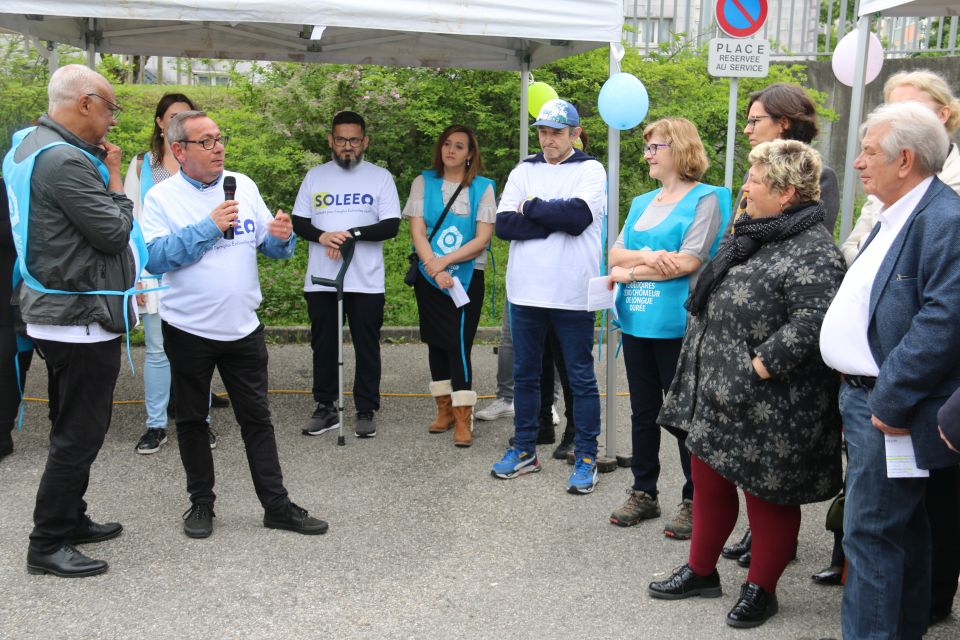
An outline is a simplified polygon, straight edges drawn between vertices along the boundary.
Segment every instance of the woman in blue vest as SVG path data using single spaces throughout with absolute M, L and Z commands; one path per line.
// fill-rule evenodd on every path
M 151 454 L 157 452 L 166 441 L 167 412 L 170 399 L 170 367 L 164 350 L 158 306 L 158 292 L 151 292 L 137 295 L 140 317 L 144 332 L 146 353 L 144 372 L 144 391 L 147 416 L 146 431 L 137 444 L 136 451 L 140 454 Z M 139 222 L 144 197 L 151 187 L 177 173 L 179 166 L 164 136 L 164 131 L 171 118 L 178 113 L 196 109 L 195 105 L 186 95 L 171 92 L 162 96 L 156 107 L 150 151 L 135 156 L 130 163 L 124 183 L 124 191 L 134 203 L 134 214 Z M 160 282 L 146 274 L 142 288 L 153 288 Z
M 616 244 L 610 253 L 610 283 L 621 283 L 616 305 L 622 330 L 623 352 L 631 400 L 633 483 L 625 503 L 611 514 L 610 521 L 620 526 L 631 526 L 660 515 L 657 484 L 659 474 L 660 429 L 656 420 L 675 371 L 686 326 L 685 303 L 703 265 L 715 255 L 730 215 L 731 194 L 727 189 L 698 182 L 710 164 L 694 123 L 682 118 L 665 118 L 648 125 L 643 134 L 650 177 L 660 182 L 662 187 L 635 198 Z M 666 536 L 687 540 L 692 534 L 692 504 L 694 491 L 684 431 L 666 428 L 677 439 L 681 465 L 685 479 L 680 506 L 664 530 Z
M 476 136 L 468 127 L 454 124 L 443 131 L 435 145 L 432 167 L 414 179 L 403 214 L 409 219 L 412 241 L 420 260 L 419 275 L 414 287 L 418 307 L 421 338 L 427 344 L 431 380 L 430 389 L 437 405 L 437 417 L 429 427 L 430 433 L 441 433 L 454 428 L 454 445 L 467 448 L 472 445 L 473 411 L 477 395 L 471 390 L 472 376 L 470 355 L 483 303 L 485 252 L 492 236 L 496 217 L 496 205 L 493 181 L 479 175 L 483 168 Z M 470 300 L 465 305 L 457 307 L 451 294 L 461 286 Z

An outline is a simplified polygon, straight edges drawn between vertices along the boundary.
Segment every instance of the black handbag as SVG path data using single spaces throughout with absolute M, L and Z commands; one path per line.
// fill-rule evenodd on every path
M 414 249 L 407 257 L 409 265 L 406 273 L 404 277 L 404 283 L 409 286 L 414 286 L 417 280 L 419 273 L 419 256 Z M 462 190 L 463 184 L 461 183 L 448 201 L 427 241 L 431 243 L 434 238 L 452 205 Z

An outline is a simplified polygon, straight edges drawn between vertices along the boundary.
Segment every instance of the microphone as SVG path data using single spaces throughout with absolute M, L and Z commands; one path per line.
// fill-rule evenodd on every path
M 234 176 L 226 176 L 223 180 L 223 184 L 225 200 L 234 200 L 236 193 L 236 180 Z M 223 238 L 229 240 L 234 239 L 235 234 L 235 230 L 232 224 L 227 229 L 223 231 Z

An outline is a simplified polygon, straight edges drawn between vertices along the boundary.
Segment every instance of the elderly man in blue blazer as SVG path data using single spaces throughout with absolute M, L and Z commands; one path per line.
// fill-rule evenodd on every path
M 862 640 L 922 637 L 929 621 L 931 556 L 929 527 L 923 503 L 925 477 L 888 478 L 885 441 L 891 436 L 910 437 L 918 469 L 938 469 L 960 464 L 960 456 L 945 445 L 938 433 L 937 410 L 960 385 L 960 239 L 960 197 L 937 178 L 950 146 L 945 129 L 927 107 L 911 102 L 885 105 L 872 112 L 861 129 L 861 152 L 855 161 L 865 193 L 875 195 L 883 204 L 876 227 L 847 273 L 825 317 L 821 333 L 821 352 L 826 363 L 844 375 L 839 398 L 848 448 L 843 548 L 850 563 L 842 607 L 843 637 Z

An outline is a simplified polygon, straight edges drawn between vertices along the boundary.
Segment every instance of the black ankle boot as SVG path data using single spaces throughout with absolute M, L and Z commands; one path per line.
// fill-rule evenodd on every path
M 559 460 L 566 460 L 568 453 L 573 449 L 574 435 L 574 430 L 569 421 L 568 422 L 560 442 L 554 451 L 552 455 L 553 458 Z
M 748 528 L 739 542 L 723 547 L 721 554 L 724 557 L 730 559 L 737 559 L 749 551 L 751 546 L 752 538 L 751 530 Z
M 778 601 L 775 593 L 766 591 L 757 584 L 748 582 L 742 585 L 739 600 L 727 615 L 726 620 L 728 625 L 739 628 L 750 628 L 760 626 L 768 619 L 778 612 Z

